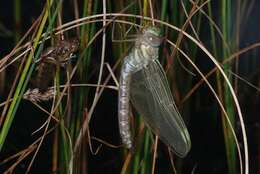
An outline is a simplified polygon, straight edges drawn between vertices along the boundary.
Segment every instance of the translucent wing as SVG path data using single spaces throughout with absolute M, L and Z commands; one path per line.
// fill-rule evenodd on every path
M 142 115 L 147 125 L 151 128 L 154 133 L 158 135 L 161 140 L 166 144 L 170 146 L 179 156 L 183 157 L 189 152 L 191 145 L 189 134 L 185 125 L 179 113 L 174 101 L 170 90 L 168 84 L 166 76 L 159 62 L 157 61 L 151 61 L 148 66 L 137 72 L 132 75 L 130 93 L 132 102 L 137 111 Z

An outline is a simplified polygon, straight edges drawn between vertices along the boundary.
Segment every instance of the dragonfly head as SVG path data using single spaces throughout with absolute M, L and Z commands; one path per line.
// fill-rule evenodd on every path
M 143 38 L 146 43 L 153 47 L 159 47 L 161 44 L 163 40 L 162 33 L 160 29 L 161 28 L 159 28 L 155 26 L 150 26 L 146 28 L 145 28 L 143 32 Z

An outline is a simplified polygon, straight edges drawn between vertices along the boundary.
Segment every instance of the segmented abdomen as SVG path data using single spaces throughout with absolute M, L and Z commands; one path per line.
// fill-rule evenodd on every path
M 124 62 L 122 66 L 120 79 L 118 100 L 118 117 L 120 134 L 122 139 L 123 144 L 125 144 L 127 148 L 132 148 L 132 139 L 130 127 L 129 112 L 130 89 L 131 74 L 132 72 L 131 65 L 129 65 L 127 61 L 126 61 L 128 57 L 126 57 Z

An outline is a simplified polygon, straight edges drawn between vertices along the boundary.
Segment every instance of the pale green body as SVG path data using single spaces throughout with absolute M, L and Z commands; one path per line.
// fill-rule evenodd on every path
M 185 156 L 189 151 L 191 146 L 189 134 L 185 125 L 179 113 L 172 96 L 167 81 L 166 76 L 158 60 L 158 51 L 162 40 L 158 28 L 154 27 L 148 27 L 136 41 L 135 46 L 130 53 L 124 60 L 121 70 L 118 106 L 119 128 L 123 143 L 129 148 L 133 148 L 132 134 L 131 136 L 129 117 L 129 106 L 130 98 L 135 108 L 143 117 L 148 127 L 150 127 L 153 132 L 158 135 L 161 140 L 168 145 L 181 157 Z

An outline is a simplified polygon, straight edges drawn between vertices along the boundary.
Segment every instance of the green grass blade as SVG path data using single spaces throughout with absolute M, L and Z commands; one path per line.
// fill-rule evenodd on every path
M 15 108 L 19 103 L 21 99 L 21 90 L 25 80 L 28 72 L 31 66 L 31 65 L 33 58 L 34 52 L 33 50 L 36 50 L 38 43 L 40 39 L 49 14 L 48 11 L 49 10 L 46 10 L 43 17 L 38 31 L 36 36 L 35 41 L 33 45 L 33 49 L 32 49 L 29 55 L 23 71 L 14 95 L 13 100 L 7 113 L 6 119 L 1 130 L 0 135 L 0 151 L 1 151 L 5 141 L 7 135 L 11 126 L 16 111 Z M 51 0 L 50 3 L 51 5 L 53 1 Z

